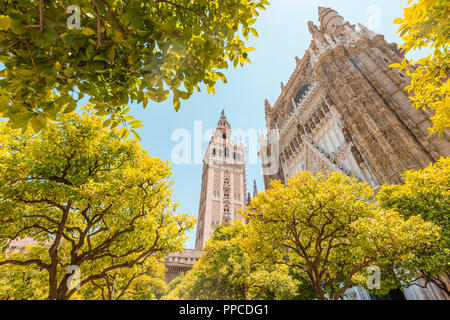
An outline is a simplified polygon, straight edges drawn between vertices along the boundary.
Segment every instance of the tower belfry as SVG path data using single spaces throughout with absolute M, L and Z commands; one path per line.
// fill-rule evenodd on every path
M 204 155 L 202 179 L 195 249 L 201 250 L 217 226 L 228 223 L 232 223 L 237 219 L 243 220 L 237 211 L 244 208 L 246 199 L 245 152 L 245 146 L 242 142 L 236 143 L 232 141 L 232 129 L 223 110 L 215 130 Z

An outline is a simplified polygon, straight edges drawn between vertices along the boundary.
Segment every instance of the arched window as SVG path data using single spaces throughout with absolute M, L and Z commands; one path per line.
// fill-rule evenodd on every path
M 225 157 L 228 157 L 229 153 L 228 149 L 229 148 L 225 147 L 225 152 L 224 150 L 225 154 L 224 152 Z
M 216 149 L 214 147 L 213 152 L 214 157 L 216 154 Z
M 294 97 L 294 101 L 297 105 L 300 102 L 308 90 L 310 86 L 310 84 L 307 84 L 302 87 L 301 88 L 298 92 L 295 98 Z

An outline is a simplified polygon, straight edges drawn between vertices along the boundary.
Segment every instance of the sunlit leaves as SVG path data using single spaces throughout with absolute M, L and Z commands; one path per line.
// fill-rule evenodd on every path
M 400 47 L 404 53 L 424 48 L 432 49 L 433 53 L 417 61 L 403 61 L 402 65 L 396 64 L 390 66 L 406 71 L 412 82 L 404 88 L 414 94 L 409 97 L 416 108 L 431 109 L 436 113 L 431 118 L 434 126 L 428 130 L 433 134 L 439 134 L 440 138 L 450 126 L 450 90 L 448 79 L 450 64 L 449 52 L 450 36 L 450 26 L 448 19 L 450 12 L 450 2 L 446 0 L 421 0 L 404 10 L 404 17 L 395 19 L 393 24 L 400 24 L 398 32 L 404 42 Z
M 251 253 L 245 250 L 244 243 L 248 235 L 248 227 L 237 220 L 234 225 L 219 226 L 215 231 L 213 236 L 204 249 L 205 253 L 201 256 L 199 261 L 195 263 L 193 269 L 178 279 L 174 280 L 174 284 L 170 284 L 167 299 L 229 299 L 248 300 L 271 299 L 291 299 L 295 297 L 299 285 L 299 281 L 290 276 L 286 266 L 276 265 L 252 259 Z
M 66 8 L 74 3 L 69 0 L 44 2 L 43 15 L 44 21 L 43 32 L 40 31 L 39 1 L 1 2 L 0 29 L 0 61 L 6 67 L 0 74 L 0 115 L 9 119 L 17 127 L 25 129 L 29 126 L 39 127 L 34 114 L 41 114 L 52 119 L 59 113 L 72 111 L 84 94 L 90 97 L 89 102 L 113 116 L 113 110 L 133 102 L 141 103 L 146 107 L 149 101 L 161 102 L 173 97 L 173 104 L 176 110 L 180 109 L 182 99 L 187 99 L 203 84 L 209 92 L 214 93 L 217 80 L 227 81 L 223 75 L 217 76 L 218 70 L 228 68 L 228 62 L 235 66 L 250 62 L 245 45 L 238 35 L 243 32 L 257 36 L 256 30 L 251 27 L 255 22 L 259 10 L 263 10 L 268 3 L 264 0 L 253 0 L 243 1 L 225 0 L 121 1 L 97 1 L 100 14 L 100 26 L 94 1 L 88 0 L 77 1 L 81 8 L 81 29 L 70 29 L 66 27 L 67 19 Z
M 8 30 L 11 26 L 11 20 L 8 16 L 2 15 L 0 15 L 0 30 Z
M 435 282 L 438 286 L 442 285 L 444 290 L 449 293 L 450 289 L 444 282 L 440 282 L 438 277 L 446 274 L 450 274 L 450 158 L 442 158 L 437 162 L 422 170 L 414 171 L 407 171 L 405 175 L 405 183 L 402 185 L 383 185 L 378 195 L 378 199 L 382 207 L 393 209 L 401 213 L 406 218 L 419 214 L 424 220 L 429 221 L 440 227 L 441 240 L 433 246 L 427 247 L 420 251 L 415 258 L 409 262 L 409 270 L 420 270 L 421 274 L 415 274 L 416 277 L 426 276 L 425 280 Z
M 356 284 L 366 286 L 365 281 L 368 276 L 366 268 L 371 265 L 378 265 L 383 273 L 381 289 L 373 293 L 382 294 L 400 285 L 399 281 L 391 275 L 392 271 L 414 257 L 415 251 L 423 248 L 439 239 L 439 228 L 415 215 L 406 220 L 398 213 L 392 210 L 382 210 L 377 203 L 373 201 L 374 190 L 366 184 L 335 172 L 329 172 L 315 176 L 308 172 L 298 172 L 284 185 L 277 181 L 273 181 L 270 188 L 253 199 L 250 206 L 246 211 L 246 216 L 250 221 L 249 252 L 254 252 L 262 259 L 285 264 L 292 267 L 299 274 L 309 279 L 319 299 L 340 299 L 346 294 L 346 290 Z
M 134 139 L 126 139 L 130 129 L 119 125 L 119 120 L 94 114 L 103 112 L 87 105 L 83 113 L 60 114 L 55 121 L 50 121 L 44 126 L 45 117 L 38 114 L 31 121 L 33 127 L 23 132 L 0 122 L 0 249 L 4 251 L 14 239 L 32 238 L 36 243 L 32 250 L 10 256 L 0 255 L 0 287 L 5 280 L 9 287 L 16 286 L 25 288 L 23 294 L 18 292 L 11 298 L 18 299 L 29 293 L 38 299 L 43 294 L 52 299 L 79 298 L 74 291 L 69 291 L 65 284 L 67 266 L 78 265 L 87 289 L 94 290 L 91 297 L 99 297 L 95 284 L 106 288 L 105 280 L 117 276 L 118 290 L 129 280 L 143 281 L 146 285 L 134 284 L 128 288 L 142 297 L 153 287 L 154 279 L 161 279 L 161 260 L 164 255 L 181 249 L 186 238 L 185 231 L 193 227 L 195 218 L 178 212 L 177 205 L 173 203 L 169 167 L 160 159 L 150 157 Z M 26 274 L 26 269 L 34 269 L 29 277 L 39 276 L 42 282 L 32 280 L 41 287 L 42 292 L 35 287 L 25 290 L 26 284 L 2 278 L 11 270 L 16 274 Z M 128 115 L 126 107 L 114 111 L 133 128 L 137 128 L 142 124 Z M 51 276 L 56 277 L 55 282 L 44 281 Z M 16 265 L 25 261 L 32 261 L 24 266 Z M 121 298 L 117 290 L 112 299 Z M 55 244 L 55 251 L 49 250 L 50 244 Z M 134 276 L 148 270 L 147 275 Z M 79 295 L 90 295 L 85 292 L 78 292 Z M 48 261 L 57 261 L 53 266 Z

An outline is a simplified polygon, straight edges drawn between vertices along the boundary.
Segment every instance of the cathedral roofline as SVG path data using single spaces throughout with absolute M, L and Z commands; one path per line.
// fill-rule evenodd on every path
M 274 104 L 271 107 L 268 99 L 266 99 L 267 103 L 265 103 L 266 111 L 266 112 L 270 112 L 272 113 L 276 111 L 279 104 L 284 98 L 286 94 L 290 91 L 297 78 L 297 74 L 302 68 L 308 59 L 310 55 L 309 52 L 309 48 L 313 47 L 314 42 L 312 39 L 311 42 L 307 50 L 306 48 L 305 53 L 301 59 L 296 56 L 296 65 L 294 70 L 290 75 L 288 80 Z
M 265 115 L 276 113 L 280 104 L 286 97 L 286 95 L 295 95 L 292 91 L 298 83 L 298 79 L 309 79 L 299 74 L 303 68 L 307 60 L 313 60 L 318 58 L 312 55 L 317 49 L 321 50 L 324 45 L 328 46 L 330 41 L 333 42 L 332 45 L 340 45 L 339 41 L 335 41 L 329 33 L 328 26 L 329 22 L 333 23 L 330 28 L 340 25 L 344 25 L 362 35 L 362 37 L 372 38 L 378 35 L 374 32 L 369 30 L 361 24 L 359 32 L 355 30 L 355 26 L 346 21 L 337 11 L 331 8 L 318 7 L 320 27 L 319 29 L 313 22 L 309 21 L 308 26 L 309 30 L 313 37 L 310 44 L 302 58 L 295 57 L 296 65 L 286 84 L 283 84 L 282 89 L 274 104 L 271 106 L 268 100 L 265 101 Z M 318 41 L 315 37 L 321 38 Z

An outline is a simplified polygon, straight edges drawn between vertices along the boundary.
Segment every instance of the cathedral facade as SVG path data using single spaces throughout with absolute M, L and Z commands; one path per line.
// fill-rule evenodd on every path
M 387 43 L 383 36 L 370 31 L 360 23 L 358 30 L 335 11 L 329 8 L 319 8 L 320 27 L 309 21 L 308 26 L 313 39 L 302 59 L 296 57 L 296 67 L 286 85 L 282 84 L 281 94 L 273 106 L 266 100 L 265 105 L 265 116 L 268 135 L 264 138 L 268 151 L 262 150 L 264 180 L 266 189 L 273 178 L 284 181 L 300 169 L 315 172 L 329 170 L 351 175 L 376 187 L 385 183 L 401 183 L 405 170 L 420 169 L 450 154 L 450 143 L 448 132 L 442 140 L 436 135 L 429 137 L 431 111 L 413 108 L 404 89 L 409 80 L 406 74 L 388 66 L 393 63 L 401 63 L 404 57 L 395 43 Z
M 393 63 L 401 63 L 404 57 L 395 43 L 387 43 L 383 36 L 375 33 L 360 24 L 358 28 L 348 22 L 334 10 L 329 8 L 319 8 L 320 27 L 311 22 L 307 23 L 313 40 L 302 58 L 296 57 L 296 67 L 286 85 L 281 82 L 281 93 L 273 107 L 266 99 L 265 106 L 265 115 L 267 135 L 260 138 L 260 156 L 263 167 L 264 183 L 267 189 L 271 180 L 277 179 L 285 183 L 289 177 L 298 171 L 323 172 L 327 170 L 340 172 L 366 182 L 376 188 L 385 183 L 392 184 L 402 183 L 402 174 L 407 170 L 421 169 L 450 154 L 450 143 L 448 132 L 441 140 L 435 135 L 430 137 L 427 128 L 432 127 L 430 110 L 414 109 L 404 89 L 409 80 L 405 73 L 388 66 Z M 406 299 L 445 299 L 444 294 L 430 284 L 426 290 L 413 286 L 400 292 Z M 370 299 L 369 294 L 360 288 L 352 288 L 347 296 L 354 299 Z

